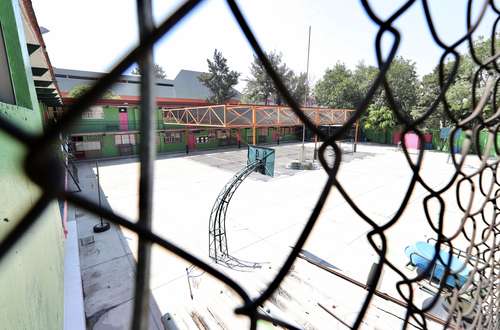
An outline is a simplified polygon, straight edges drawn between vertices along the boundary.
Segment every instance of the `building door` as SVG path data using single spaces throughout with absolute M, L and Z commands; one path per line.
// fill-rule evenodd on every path
M 128 115 L 127 108 L 125 107 L 120 107 L 119 110 L 119 126 L 121 131 L 128 131 Z
M 188 146 L 189 150 L 195 150 L 196 143 L 196 139 L 195 135 L 191 132 L 189 132 L 188 135 Z

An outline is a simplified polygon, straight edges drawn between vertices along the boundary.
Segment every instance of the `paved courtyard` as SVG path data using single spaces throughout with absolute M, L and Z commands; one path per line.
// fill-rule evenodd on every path
M 275 275 L 301 232 L 327 179 L 324 170 L 296 171 L 285 167 L 290 161 L 298 158 L 301 144 L 276 145 L 276 175 L 271 179 L 255 172 L 240 186 L 231 202 L 227 217 L 228 246 L 231 254 L 240 259 L 259 263 L 260 268 L 243 271 L 214 265 L 239 282 L 253 297 L 262 292 Z M 221 188 L 246 162 L 246 148 L 180 156 L 163 156 L 155 163 L 154 210 L 153 228 L 156 233 L 212 264 L 208 254 L 208 221 L 211 208 Z M 198 269 L 158 247 L 153 247 L 151 288 L 161 315 L 169 314 L 163 321 L 170 329 L 188 329 L 205 324 L 212 329 L 243 329 L 248 324 L 246 318 L 234 316 L 233 310 L 242 302 L 229 288 Z M 277 294 L 262 307 L 262 311 L 281 318 L 306 329 L 347 329 L 331 314 L 352 325 L 367 291 L 299 258 Z M 352 144 L 343 144 L 344 153 L 338 177 L 345 190 L 365 214 L 379 224 L 388 222 L 397 210 L 407 188 L 412 173 L 403 153 L 392 146 L 358 145 L 357 153 L 352 153 Z M 372 264 L 378 258 L 365 237 L 371 227 L 356 214 L 336 189 L 333 189 L 304 250 L 331 268 L 362 283 L 366 282 Z M 139 165 L 136 160 L 100 161 L 100 182 L 104 200 L 114 211 L 131 219 L 137 219 Z M 435 236 L 426 220 L 421 201 L 428 193 L 418 184 L 401 220 L 386 232 L 388 239 L 388 258 L 408 276 L 415 276 L 416 272 L 406 267 L 408 260 L 404 253 L 406 246 Z M 404 309 L 390 301 L 375 297 L 363 325 L 367 329 L 393 329 L 401 327 Z M 432 188 L 442 187 L 449 181 L 453 166 L 442 153 L 426 151 L 421 175 Z M 445 231 L 453 232 L 461 217 L 455 198 L 455 189 L 443 196 L 447 202 Z M 384 268 L 380 291 L 402 300 L 395 288 L 395 283 L 402 278 L 391 270 Z M 123 239 L 119 239 L 135 256 L 138 236 L 122 228 Z M 417 307 L 431 294 L 415 286 Z M 81 163 L 79 171 L 91 175 L 95 168 L 92 163 Z M 306 157 L 311 160 L 314 144 L 307 143 Z M 472 162 L 465 166 L 465 171 L 473 171 L 478 164 Z M 438 215 L 438 203 L 431 205 L 431 214 Z M 269 325 L 261 323 L 263 329 Z

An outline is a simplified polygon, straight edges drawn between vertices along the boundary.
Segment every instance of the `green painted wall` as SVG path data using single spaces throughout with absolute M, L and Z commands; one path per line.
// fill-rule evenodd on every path
M 0 329 L 63 329 L 63 230 L 58 206 L 55 200 L 43 213 L 31 230 L 16 244 L 0 264 Z M 42 119 L 31 74 L 18 1 L 14 0 L 0 1 L 0 22 L 5 38 L 10 70 L 16 97 L 17 106 L 0 103 L 0 116 L 25 129 L 34 132 L 42 132 Z M 23 162 L 26 152 L 24 146 L 0 131 L 0 184 L 2 199 L 0 205 L 0 241 L 4 238 L 15 226 L 40 195 L 40 190 L 23 174 Z
M 174 152 L 181 152 L 185 151 L 185 147 L 186 148 L 184 143 L 169 144 L 161 143 L 159 146 L 158 151 L 159 153 Z
M 240 131 L 241 141 L 247 144 L 251 144 L 253 143 L 252 138 L 252 129 L 248 128 L 245 128 Z
M 118 107 L 110 106 L 103 106 L 104 118 L 102 119 L 81 119 L 71 128 L 70 132 L 73 133 L 107 132 L 114 132 L 120 130 L 119 121 L 119 114 Z M 140 111 L 138 107 L 128 107 L 128 129 L 133 131 L 135 130 L 139 130 L 140 126 Z M 161 109 L 156 109 L 155 114 L 156 121 L 155 125 L 157 129 L 174 128 L 179 128 L 179 125 L 165 125 L 163 122 L 163 115 Z
M 383 130 L 371 129 L 364 129 L 364 133 L 367 140 L 367 141 L 372 142 L 384 144 L 392 144 L 392 137 L 394 129 L 388 129 L 384 131 Z
M 78 133 L 105 132 L 119 132 L 119 116 L 118 107 L 108 106 L 104 106 L 104 119 L 82 119 L 69 131 L 74 135 Z M 172 144 L 170 143 L 165 143 L 162 136 L 158 137 L 157 150 L 158 153 L 177 152 L 184 152 L 186 148 L 185 134 L 183 132 L 181 142 Z M 119 148 L 114 144 L 114 137 L 111 135 L 102 140 L 102 157 L 111 157 L 120 156 Z M 128 108 L 128 131 L 138 131 L 140 128 L 140 109 L 136 106 Z M 156 109 L 155 113 L 156 123 L 155 125 L 157 130 L 180 129 L 184 129 L 184 126 L 168 124 L 163 124 L 163 111 L 160 109 Z M 207 150 L 227 146 L 227 142 L 220 141 L 217 139 L 211 138 L 208 143 L 200 143 L 195 145 L 195 150 Z M 258 139 L 257 143 L 271 144 L 277 142 L 273 140 L 273 132 L 278 130 L 275 128 L 268 128 L 266 136 L 259 136 L 260 131 L 257 129 Z M 253 144 L 251 127 L 239 129 L 242 144 Z M 280 136 L 280 141 L 296 141 L 297 137 L 295 133 L 291 133 L 286 135 Z M 196 133 L 192 133 L 196 137 L 209 135 L 209 129 L 201 129 Z M 91 157 L 100 157 L 94 151 Z M 137 153 L 138 146 L 134 146 L 134 153 Z M 140 139 L 136 139 L 137 145 Z
M 53 202 L 34 226 L 0 264 L 0 329 L 61 329 L 63 320 L 63 230 L 57 202 Z M 0 186 L 2 190 L 2 201 L 0 205 L 0 241 L 14 228 L 22 216 L 33 204 L 41 192 L 24 174 L 22 164 L 26 151 L 23 146 L 5 134 L 0 133 Z M 31 130 L 41 130 L 41 121 L 37 111 L 6 105 L 0 103 L 0 116 Z
M 106 157 L 112 157 L 121 156 L 118 146 L 115 145 L 115 134 L 108 134 L 103 136 L 99 135 L 102 148 L 100 152 L 93 151 L 85 154 L 87 158 Z M 165 143 L 163 133 L 157 132 L 157 153 L 181 152 L 185 152 L 186 148 L 186 139 L 184 131 L 182 130 L 180 143 Z M 211 137 L 208 143 L 197 143 L 194 150 L 211 150 L 228 146 L 228 142 Z M 134 131 L 139 129 L 139 121 L 136 119 L 140 111 L 136 108 L 129 108 L 129 131 L 135 127 Z M 239 129 L 242 144 L 252 144 L 253 142 L 251 137 L 252 131 L 251 127 Z M 273 132 L 279 131 L 275 128 L 268 128 L 266 136 L 260 136 L 260 143 L 270 144 L 277 143 L 273 139 Z M 194 137 L 209 136 L 214 129 L 201 129 L 191 133 Z M 294 133 L 284 135 L 280 136 L 280 141 L 284 142 L 289 141 L 297 141 L 297 135 Z M 140 140 L 139 134 L 136 133 L 136 144 L 133 148 L 133 154 L 137 154 Z M 165 125 L 165 129 L 173 129 L 184 128 L 183 126 L 173 125 Z M 235 138 L 237 129 L 232 129 L 232 135 L 233 139 L 232 146 L 236 146 Z M 86 135 L 83 140 L 93 140 L 93 136 Z
M 55 200 L 43 213 L 33 227 L 12 249 L 0 264 L 0 329 L 63 329 L 63 303 L 64 253 L 63 249 L 64 237 L 59 208 Z M 0 0 L 0 22 L 5 38 L 7 54 L 17 105 L 0 104 L 0 116 L 27 130 L 40 133 L 42 129 L 42 117 L 35 91 L 23 29 L 18 0 Z M 0 241 L 4 238 L 16 225 L 40 195 L 40 189 L 23 174 L 23 163 L 26 152 L 24 146 L 0 131 Z
M 219 144 L 218 140 L 210 138 L 207 143 L 197 143 L 195 149 L 198 150 L 205 150 L 217 148 Z M 196 137 L 207 136 L 209 135 L 209 130 L 202 130 L 204 129 L 200 130 L 196 133 L 192 134 Z
M 25 40 L 21 17 L 21 11 L 17 0 L 2 0 L 0 3 L 0 23 L 2 28 L 12 81 L 17 105 L 28 108 L 32 108 L 34 104 L 38 103 L 34 87 L 28 53 L 24 40 Z
M 157 145 L 157 152 L 159 153 L 174 152 L 181 152 L 185 151 L 186 146 L 185 137 L 185 133 L 181 131 L 181 141 L 178 143 L 165 143 L 163 136 L 160 135 L 158 139 L 160 141 Z
M 483 153 L 484 153 L 488 139 L 488 137 L 489 135 L 487 130 L 484 130 L 480 132 L 479 141 L 480 139 L 480 152 Z M 492 144 L 489 154 L 489 156 L 496 156 L 495 146 L 493 145 Z M 498 145 L 499 141 L 499 136 L 496 136 L 496 142 Z M 495 141 L 495 137 L 494 140 L 492 141 Z
M 286 142 L 291 141 L 298 141 L 297 135 L 293 133 L 288 134 L 280 135 L 280 141 Z
M 103 123 L 105 126 L 103 130 L 101 131 L 118 130 L 119 130 L 119 121 L 118 108 L 116 107 L 111 107 L 107 106 L 103 108 L 104 112 L 104 116 Z
M 140 118 L 139 109 L 135 107 L 131 107 L 129 108 L 128 109 L 128 126 L 129 130 L 139 130 L 140 124 Z
M 81 119 L 71 127 L 70 132 L 73 133 L 81 133 L 100 132 L 104 132 L 119 131 L 119 120 L 118 109 L 117 107 L 103 106 L 104 118 L 102 119 Z
M 167 125 L 164 123 L 163 116 L 163 111 L 159 110 L 156 112 L 157 116 L 157 128 L 160 129 L 164 129 L 170 127 L 172 127 L 172 125 Z
M 104 136 L 103 136 L 101 141 L 102 151 L 102 155 L 106 157 L 112 157 L 119 156 L 119 151 L 116 145 L 115 144 L 115 139 L 114 135 L 106 135 Z

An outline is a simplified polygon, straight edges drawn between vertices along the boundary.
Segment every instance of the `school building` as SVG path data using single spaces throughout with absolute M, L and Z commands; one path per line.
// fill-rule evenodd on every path
M 191 109 L 188 113 L 200 113 L 212 106 L 207 102 L 210 92 L 198 79 L 201 72 L 185 70 L 181 70 L 174 79 L 157 79 L 155 88 L 157 107 L 156 113 L 157 145 L 157 153 L 176 152 L 184 152 L 196 150 L 202 150 L 253 143 L 266 144 L 302 139 L 302 125 L 298 120 L 278 122 L 277 117 L 273 120 L 259 123 L 258 117 L 253 125 L 251 119 L 240 124 L 234 123 L 221 124 L 189 122 L 183 123 L 169 120 L 166 116 L 173 113 L 168 109 Z M 86 159 L 136 155 L 138 151 L 140 116 L 140 77 L 135 75 L 123 75 L 112 87 L 107 96 L 100 99 L 82 115 L 81 120 L 68 131 L 75 156 L 79 159 Z M 64 108 L 57 108 L 46 120 L 52 120 L 57 117 L 58 112 L 68 109 L 75 100 L 71 95 L 72 90 L 83 85 L 93 85 L 103 73 L 55 68 L 55 75 L 64 103 Z M 285 113 L 286 107 L 270 106 L 240 105 L 240 93 L 235 90 L 235 97 L 228 102 L 228 106 L 239 105 L 243 110 L 230 109 L 228 113 L 245 112 L 238 120 L 252 115 L 253 111 L 268 118 L 275 108 L 276 115 Z M 208 117 L 214 112 L 208 111 Z

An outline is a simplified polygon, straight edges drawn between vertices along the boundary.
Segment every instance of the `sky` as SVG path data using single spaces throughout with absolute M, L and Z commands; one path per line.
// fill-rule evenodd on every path
M 280 51 L 286 64 L 296 72 L 306 72 L 308 29 L 311 25 L 311 38 L 309 78 L 312 85 L 322 77 L 326 69 L 330 68 L 338 62 L 344 62 L 351 70 L 361 61 L 372 65 L 376 64 L 374 45 L 378 29 L 365 12 L 358 0 L 239 0 L 239 5 L 262 47 L 267 51 Z M 109 71 L 117 61 L 138 43 L 138 33 L 135 0 L 32 0 L 39 25 L 49 29 L 44 37 L 53 67 L 104 72 Z M 207 0 L 155 45 L 155 62 L 165 68 L 168 78 L 173 79 L 181 69 L 207 71 L 206 59 L 212 57 L 215 48 L 222 51 L 232 69 L 241 73 L 238 89 L 242 90 L 245 85 L 244 79 L 249 76 L 249 67 L 253 57 L 253 53 L 224 0 Z M 420 76 L 430 72 L 436 65 L 443 51 L 433 42 L 425 21 L 421 1 L 416 1 L 412 6 L 395 24 L 403 35 L 397 54 L 416 62 L 417 72 Z M 466 32 L 466 0 L 438 0 L 429 2 L 437 31 L 445 42 L 451 43 Z M 183 2 L 178 0 L 152 0 L 155 19 L 158 25 Z M 369 0 L 378 16 L 388 18 L 404 1 L 388 0 Z M 495 17 L 489 8 L 475 36 L 489 36 Z M 386 53 L 393 40 L 391 36 L 383 36 L 383 48 Z M 474 3 L 473 17 L 477 16 L 482 0 Z

